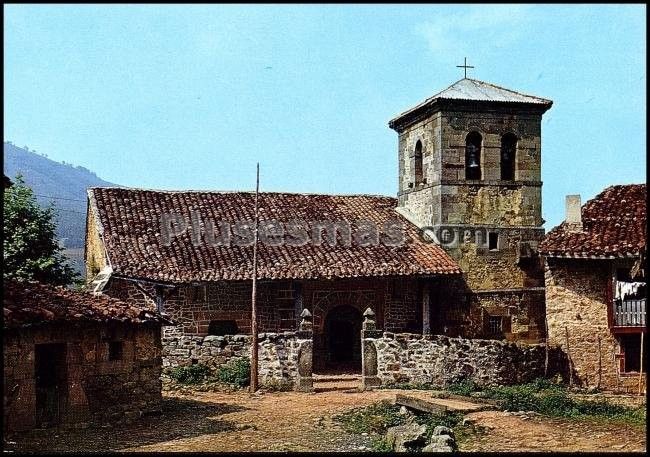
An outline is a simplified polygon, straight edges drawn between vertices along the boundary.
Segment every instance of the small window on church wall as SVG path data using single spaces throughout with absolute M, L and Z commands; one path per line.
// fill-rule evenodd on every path
M 501 144 L 501 180 L 515 180 L 515 168 L 517 144 L 517 138 L 514 134 L 508 133 L 502 137 Z
M 503 320 L 502 316 L 492 316 L 490 315 L 488 319 L 488 329 L 490 334 L 495 335 L 500 335 L 503 331 Z
M 415 158 L 414 169 L 414 181 L 416 186 L 424 182 L 423 179 L 423 162 L 422 145 L 421 141 L 418 140 L 415 147 L 414 158 Z
M 206 286 L 201 285 L 199 286 L 189 286 L 186 290 L 186 295 L 188 303 L 201 303 L 206 302 L 207 298 Z
M 470 132 L 466 138 L 465 161 L 465 177 L 469 180 L 478 180 L 482 179 L 481 168 L 481 150 L 482 136 L 477 132 Z
M 117 361 L 122 360 L 123 356 L 123 343 L 120 341 L 109 341 L 108 361 Z
M 498 240 L 499 236 L 498 233 L 492 232 L 488 234 L 488 249 L 492 251 L 497 250 L 498 250 Z
M 209 323 L 208 335 L 222 336 L 227 335 L 234 335 L 238 334 L 239 330 L 236 321 L 232 320 L 214 320 Z

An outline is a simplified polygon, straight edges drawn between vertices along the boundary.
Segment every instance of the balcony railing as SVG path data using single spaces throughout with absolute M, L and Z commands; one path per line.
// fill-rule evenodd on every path
M 614 326 L 646 326 L 646 298 L 642 299 L 631 299 L 625 300 L 615 299 L 613 305 Z

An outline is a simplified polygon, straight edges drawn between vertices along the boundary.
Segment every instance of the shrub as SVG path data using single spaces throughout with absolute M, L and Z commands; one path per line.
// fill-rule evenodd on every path
M 458 395 L 469 396 L 473 392 L 478 390 L 478 388 L 474 381 L 469 379 L 467 379 L 459 382 L 451 383 L 447 385 L 446 389 L 450 392 Z
M 550 380 L 546 378 L 537 378 L 528 384 L 533 389 L 538 392 L 542 390 L 549 389 L 565 389 L 565 385 L 554 383 Z
M 575 415 L 575 403 L 568 395 L 565 391 L 555 389 L 546 391 L 537 397 L 538 401 L 537 405 L 533 405 L 532 410 L 550 416 L 571 416 Z
M 216 377 L 220 382 L 233 385 L 240 387 L 247 387 L 250 383 L 250 362 L 248 358 L 241 358 L 228 361 L 228 362 L 220 367 L 217 371 Z
M 210 368 L 205 365 L 201 364 L 194 364 L 192 365 L 176 367 L 169 371 L 169 376 L 173 379 L 182 384 L 196 384 L 206 379 L 210 372 Z

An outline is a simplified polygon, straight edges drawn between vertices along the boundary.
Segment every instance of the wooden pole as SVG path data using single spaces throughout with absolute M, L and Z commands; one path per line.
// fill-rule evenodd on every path
M 567 352 L 568 363 L 569 373 L 569 385 L 571 388 L 573 384 L 572 363 L 569 344 L 569 336 L 568 329 L 565 325 L 565 333 Z
M 643 361 L 644 339 L 644 332 L 641 332 L 641 336 L 640 357 L 639 377 L 638 394 L 642 395 L 643 373 Z
M 423 284 L 422 297 L 422 320 L 423 324 L 422 335 L 431 335 L 430 310 L 430 283 L 426 282 Z
M 259 217 L 258 213 L 259 185 L 259 163 L 257 163 L 256 176 L 255 207 L 254 239 L 253 248 L 253 267 L 252 290 L 252 301 L 251 324 L 252 339 L 251 356 L 251 362 L 250 387 L 252 394 L 258 390 L 258 331 L 257 318 L 256 299 L 257 277 L 257 257 L 258 229 Z
M 598 339 L 598 379 L 597 388 L 600 389 L 602 380 L 602 359 L 601 342 L 601 338 L 599 334 Z
M 544 378 L 548 378 L 549 353 L 549 332 L 547 319 L 546 312 L 544 317 L 545 317 L 544 321 L 545 327 L 545 355 L 544 374 Z

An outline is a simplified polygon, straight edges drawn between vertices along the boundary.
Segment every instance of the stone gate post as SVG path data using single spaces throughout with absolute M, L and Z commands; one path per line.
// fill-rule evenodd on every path
M 299 344 L 297 367 L 297 377 L 295 390 L 301 392 L 314 392 L 312 375 L 313 369 L 313 333 L 312 314 L 305 308 L 300 315 L 302 319 L 299 325 L 299 331 L 296 333 Z
M 369 306 L 363 314 L 364 320 L 362 324 L 361 337 L 362 361 L 362 381 L 361 386 L 362 390 L 370 390 L 382 384 L 377 374 L 378 370 L 377 363 L 377 351 L 373 339 L 380 337 L 383 332 L 376 330 L 376 323 L 374 319 L 375 314 Z

